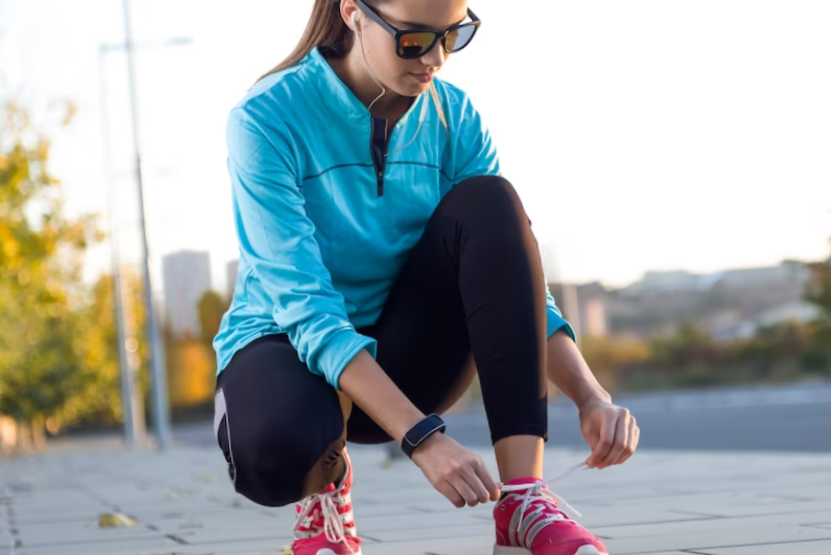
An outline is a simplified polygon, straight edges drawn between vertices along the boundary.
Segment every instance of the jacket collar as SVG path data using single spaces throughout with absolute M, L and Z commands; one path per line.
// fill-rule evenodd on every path
M 319 47 L 315 47 L 305 59 L 313 73 L 317 85 L 315 88 L 324 103 L 340 115 L 357 119 L 369 119 L 370 113 L 361 101 L 339 77 L 320 51 Z M 429 94 L 421 94 L 411 105 L 399 121 L 404 122 L 412 115 L 416 106 L 420 106 L 420 102 L 428 101 Z

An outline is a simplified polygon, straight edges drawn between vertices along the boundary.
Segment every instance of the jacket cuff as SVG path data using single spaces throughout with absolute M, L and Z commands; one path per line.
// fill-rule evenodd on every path
M 327 382 L 335 388 L 339 389 L 339 379 L 344 369 L 362 349 L 366 349 L 374 359 L 377 355 L 377 341 L 372 338 L 362 335 L 351 329 L 346 329 L 332 337 L 323 348 L 318 358 L 318 365 Z
M 562 329 L 576 342 L 576 336 L 571 326 L 562 316 L 557 310 L 548 305 L 547 308 L 547 337 L 551 337 L 556 332 Z

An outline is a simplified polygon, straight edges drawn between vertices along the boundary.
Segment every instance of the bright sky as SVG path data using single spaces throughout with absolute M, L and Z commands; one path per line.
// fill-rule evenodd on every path
M 701 0 L 694 2 L 660 0 L 575 2 L 470 0 L 484 24 L 473 46 L 450 60 L 441 76 L 467 90 L 495 136 L 507 177 L 516 185 L 534 224 L 550 278 L 620 284 L 635 280 L 646 270 L 677 269 L 700 271 L 776 263 L 784 258 L 811 259 L 827 256 L 831 222 L 831 4 L 826 0 Z M 228 111 L 258 76 L 284 58 L 305 28 L 312 0 L 133 0 L 135 41 L 151 43 L 178 37 L 191 38 L 191 45 L 143 49 L 137 54 L 141 131 L 145 154 L 148 224 L 157 276 L 161 254 L 184 248 L 210 250 L 216 286 L 224 287 L 224 264 L 237 254 L 225 160 L 224 127 Z M 79 103 L 80 112 L 73 126 L 56 137 L 53 170 L 64 182 L 71 212 L 107 211 L 98 45 L 124 40 L 120 0 L 0 0 L 0 94 L 18 93 L 39 114 L 51 102 L 67 97 Z M 114 51 L 104 57 L 105 102 L 115 190 L 119 196 L 118 225 L 125 238 L 134 230 L 129 115 L 125 101 L 124 56 Z M 107 250 L 101 246 L 91 254 L 88 275 L 107 269 Z

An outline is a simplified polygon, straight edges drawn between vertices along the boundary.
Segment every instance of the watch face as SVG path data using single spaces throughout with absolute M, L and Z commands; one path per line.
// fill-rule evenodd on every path
M 446 426 L 443 420 L 437 414 L 431 414 L 426 417 L 405 434 L 402 443 L 402 447 L 409 456 L 415 448 L 428 437 L 434 433 L 440 431 L 444 431 Z

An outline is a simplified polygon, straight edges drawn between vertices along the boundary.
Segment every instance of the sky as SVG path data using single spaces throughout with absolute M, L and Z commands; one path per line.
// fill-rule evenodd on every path
M 494 136 L 506 177 L 515 185 L 532 220 L 549 279 L 624 285 L 651 270 L 686 270 L 696 272 L 774 264 L 784 259 L 814 260 L 828 255 L 831 223 L 831 4 L 825 0 L 596 1 L 592 2 L 470 0 L 470 5 L 484 23 L 472 46 L 450 59 L 440 76 L 466 90 Z M 227 113 L 260 75 L 283 59 L 295 45 L 307 23 L 312 0 L 133 0 L 131 9 L 136 53 L 137 105 L 143 161 L 149 242 L 155 283 L 160 284 L 160 256 L 183 248 L 210 251 L 215 287 L 225 290 L 225 263 L 237 256 L 224 135 Z M 54 137 L 52 171 L 63 181 L 70 213 L 112 214 L 124 258 L 136 257 L 138 219 L 124 50 L 101 52 L 100 45 L 124 43 L 124 23 L 120 0 L 0 0 L 0 97 L 20 97 Z M 80 110 L 71 128 L 55 129 L 51 109 L 64 98 L 76 102 Z M 103 244 L 90 251 L 86 271 L 90 278 L 109 269 L 109 250 Z M 187 39 L 187 44 L 167 44 L 177 38 Z

